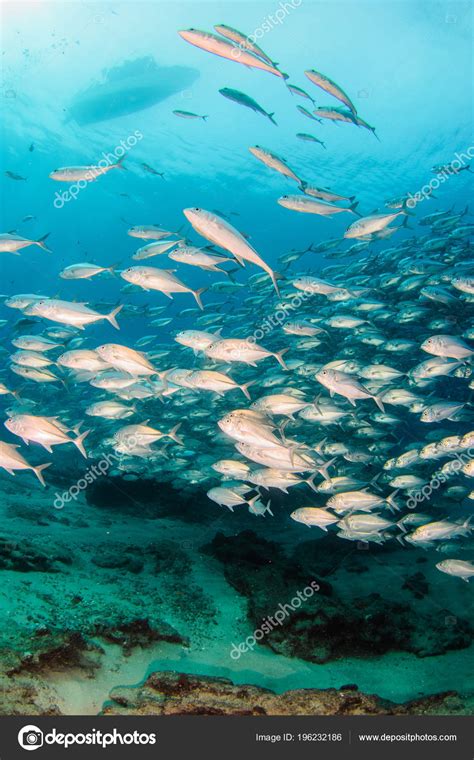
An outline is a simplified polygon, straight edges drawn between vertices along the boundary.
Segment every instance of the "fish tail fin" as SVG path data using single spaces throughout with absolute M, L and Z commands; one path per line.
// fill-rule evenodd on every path
M 251 397 L 248 388 L 253 385 L 256 381 L 249 381 L 248 383 L 242 384 L 238 386 L 239 388 L 248 400 L 251 400 Z
M 275 271 L 269 270 L 269 275 L 272 281 L 275 290 L 278 296 L 279 297 L 280 297 L 280 293 L 279 288 L 277 282 L 278 273 L 273 272 Z
M 317 492 L 317 489 L 315 485 L 314 480 L 316 476 L 317 473 L 314 473 L 304 481 L 314 492 Z
M 403 522 L 403 517 L 402 519 L 395 523 L 400 529 L 404 535 L 407 531 L 405 524 Z
M 374 395 L 372 398 L 378 407 L 383 413 L 385 410 L 382 399 L 381 399 L 380 395 Z
M 328 441 L 328 437 L 326 436 L 313 447 L 313 449 L 318 455 L 323 456 L 323 450 L 324 444 Z
M 469 205 L 466 205 L 466 206 L 461 214 L 461 217 L 465 217 L 464 216 L 469 214 Z
M 126 167 L 122 165 L 126 154 L 125 154 L 119 158 L 115 164 L 113 164 L 111 168 L 117 168 L 122 170 L 126 170 Z
M 396 489 L 393 493 L 388 496 L 385 500 L 389 506 L 390 509 L 395 512 L 400 510 L 400 508 L 398 504 L 395 499 L 400 489 Z
M 337 457 L 333 457 L 333 458 L 323 464 L 322 466 L 318 467 L 317 472 L 326 480 L 328 477 L 328 471 L 330 466 L 336 461 Z
M 405 217 L 401 226 L 401 227 L 406 229 L 413 230 L 414 228 L 409 225 L 408 222 L 408 216 L 405 216 Z M 406 213 L 408 213 L 407 211 Z
M 104 316 L 107 320 L 115 329 L 119 330 L 121 328 L 116 320 L 117 313 L 118 314 L 123 308 L 123 304 L 118 306 L 110 312 L 110 314 Z
M 358 205 L 359 205 L 359 201 L 353 201 L 349 207 L 351 211 L 355 214 L 360 217 L 362 217 L 362 214 L 356 210 Z
M 273 355 L 277 360 L 284 370 L 288 370 L 288 368 L 283 358 L 284 354 L 288 351 L 289 351 L 289 347 L 287 347 L 278 352 L 274 352 Z
M 229 278 L 231 282 L 235 283 L 236 281 L 234 275 L 233 277 L 234 273 L 235 272 L 239 271 L 239 268 L 237 267 L 230 270 L 227 270 L 225 273 Z
M 84 458 L 88 458 L 88 456 L 83 444 L 83 443 L 85 439 L 91 431 L 90 430 L 86 430 L 75 439 L 74 438 L 73 442 L 79 450 Z
M 109 267 L 105 267 L 105 271 L 109 271 L 108 272 L 115 277 L 117 274 L 117 270 L 120 265 L 121 267 L 122 262 L 116 262 Z
M 206 121 L 209 117 L 209 115 L 204 115 L 200 118 L 202 118 L 202 120 Z
M 201 296 L 204 292 L 206 292 L 208 288 L 204 287 L 196 291 L 192 291 L 194 297 L 199 307 L 203 312 L 204 308 L 204 307 L 202 303 Z
M 398 535 L 396 538 L 397 541 L 404 547 L 407 545 L 404 542 L 404 536 L 402 535 Z
M 172 370 L 164 370 L 166 371 L 161 371 L 156 373 L 163 384 L 163 390 L 166 390 L 169 386 L 168 387 L 167 377 L 168 373 Z
M 277 122 L 276 121 L 273 117 L 274 117 L 274 112 L 270 112 L 272 113 L 268 113 L 267 115 L 269 119 L 274 125 L 278 126 Z
M 471 514 L 465 521 L 462 526 L 463 529 L 468 531 L 468 532 L 473 530 L 473 528 L 471 525 L 471 521 L 473 518 L 473 516 Z
M 42 471 L 51 466 L 52 463 L 45 463 L 32 468 L 38 480 L 39 480 L 43 487 L 46 487 L 46 484 L 44 478 L 42 474 Z
M 179 423 L 169 432 L 168 437 L 170 438 L 178 444 L 180 445 L 184 445 L 184 441 L 181 437 L 177 435 L 177 431 L 178 431 L 182 424 L 183 423 Z
M 381 473 L 379 472 L 369 481 L 369 485 L 375 488 L 380 489 L 380 486 L 378 485 L 378 481 L 381 476 Z
M 376 135 L 376 130 L 373 126 L 370 130 L 376 139 L 380 142 L 382 142 L 381 141 L 377 134 Z
M 289 79 L 289 75 L 288 74 L 284 72 L 280 72 L 282 77 L 285 82 Z
M 47 239 L 50 234 L 50 232 L 48 232 L 40 238 L 39 239 L 35 241 L 38 246 L 47 252 L 51 252 L 51 249 L 48 248 L 44 242 Z
M 323 148 L 327 150 L 325 143 L 322 141 L 320 141 L 320 143 L 323 147 Z
M 271 509 L 271 504 L 270 499 L 265 506 L 266 507 L 265 511 L 269 513 L 273 518 L 274 514 Z
M 299 187 L 304 193 L 305 191 L 305 190 L 308 184 L 306 181 L 302 180 L 300 180 Z

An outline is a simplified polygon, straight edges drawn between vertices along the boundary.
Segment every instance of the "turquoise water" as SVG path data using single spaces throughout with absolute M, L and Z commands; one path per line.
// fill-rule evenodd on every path
M 349 681 L 397 702 L 451 688 L 467 695 L 472 646 L 472 584 L 436 568 L 444 559 L 473 563 L 471 480 L 468 466 L 439 488 L 432 485 L 433 474 L 449 461 L 447 452 L 390 469 L 384 464 L 408 450 L 458 436 L 456 452 L 469 450 L 460 440 L 473 430 L 470 348 L 474 345 L 472 283 L 458 287 L 456 277 L 472 278 L 472 29 L 472 5 L 465 2 L 295 2 L 291 3 L 209 2 L 32 2 L 3 4 L 1 214 L 3 233 L 32 241 L 17 252 L 0 252 L 1 442 L 16 446 L 29 465 L 51 464 L 44 472 L 45 489 L 34 475 L 0 463 L 2 610 L 11 622 L 2 636 L 3 672 L 14 662 L 21 669 L 73 636 L 80 660 L 89 644 L 153 648 L 126 677 L 135 684 L 151 669 L 171 667 L 282 688 L 339 686 Z M 289 516 L 300 507 L 325 508 L 334 490 L 316 490 L 328 474 L 357 479 L 345 489 L 382 494 L 373 513 L 389 521 L 390 527 L 340 538 L 336 531 L 337 511 L 328 534 Z M 268 464 L 233 447 L 238 441 L 259 447 L 262 431 L 288 447 L 292 467 L 295 455 L 312 456 L 294 475 L 305 481 L 285 491 L 236 473 L 228 478 L 211 466 L 219 460 L 237 460 L 252 473 Z M 189 45 L 177 32 L 191 28 L 211 31 L 220 22 L 252 36 L 278 66 L 275 75 Z M 230 363 L 175 341 L 177 333 L 196 329 L 213 333 L 215 340 L 254 336 L 271 354 L 253 366 L 240 357 Z M 164 253 L 137 261 L 136 250 L 154 240 L 127 234 L 136 225 L 155 225 L 169 232 L 164 239 L 206 249 L 220 267 L 217 272 L 178 262 Z M 289 394 L 313 410 L 313 418 L 267 410 L 241 439 L 217 426 L 222 417 L 272 394 Z M 352 407 L 347 393 L 332 397 L 345 421 L 323 424 L 317 416 L 330 400 L 329 389 L 315 375 L 334 360 L 359 362 L 350 372 L 369 389 Z M 18 294 L 35 294 L 73 304 L 86 303 L 100 316 L 118 311 L 119 332 L 105 319 L 76 330 L 67 319 L 7 303 Z M 92 350 L 111 343 L 141 352 L 152 373 L 108 365 L 74 371 L 58 360 L 66 351 Z M 303 73 L 310 68 L 326 74 L 349 96 L 358 115 L 377 132 L 349 123 L 309 120 L 296 106 L 342 108 L 342 102 L 313 84 Z M 230 652 L 315 578 L 320 590 L 236 663 Z M 343 292 L 340 301 L 311 293 L 284 320 L 304 322 L 301 330 L 261 327 L 299 292 L 298 277 L 321 277 Z M 233 248 L 219 243 L 182 210 L 199 208 L 213 213 L 261 257 L 242 268 Z M 454 529 L 431 541 L 407 541 L 415 530 L 397 522 L 414 513 L 407 500 L 430 482 L 430 494 L 415 511 L 434 521 L 447 520 Z M 315 200 L 302 190 L 316 186 L 344 196 L 331 217 L 289 210 L 276 202 L 283 195 Z M 21 336 L 34 335 L 57 342 L 46 354 L 52 361 L 38 377 L 18 373 Z M 52 451 L 3 422 L 20 414 L 60 419 Z M 123 271 L 138 264 L 173 271 L 183 293 L 133 286 Z M 234 388 L 222 395 L 181 382 L 176 370 L 226 372 L 251 398 Z M 343 237 L 358 217 L 401 212 L 378 231 L 400 227 L 391 237 Z M 102 160 L 123 164 L 90 181 L 55 182 L 57 168 L 97 166 Z M 158 435 L 124 454 L 117 436 L 126 425 L 151 425 Z M 410 370 L 435 355 L 457 363 L 443 375 L 417 381 Z M 285 162 L 303 183 L 296 183 L 251 155 L 251 146 L 262 146 Z M 438 334 L 456 336 L 468 348 L 443 354 L 424 351 L 421 343 Z M 83 262 L 114 270 L 76 280 L 59 276 L 68 267 Z M 461 406 L 431 425 L 419 418 L 423 410 L 443 401 Z M 92 383 L 117 370 L 133 389 L 113 393 Z M 363 367 L 378 364 L 394 366 L 400 374 L 381 383 L 363 374 Z M 91 415 L 90 405 L 114 401 L 126 407 L 123 418 Z M 221 95 L 222 88 L 238 89 L 276 120 Z M 206 493 L 221 486 L 242 497 L 233 511 Z M 410 405 L 383 403 L 383 394 L 397 387 L 417 395 Z M 47 667 L 68 671 L 77 661 L 53 659 L 32 678 L 48 683 Z M 101 685 L 89 702 L 105 699 L 114 679 L 97 677 Z M 183 648 L 180 655 L 157 652 L 161 641 Z M 341 328 L 330 319 L 346 315 L 363 321 Z M 396 352 L 385 346 L 389 340 L 414 341 Z M 419 478 L 413 486 L 391 483 L 398 475 Z M 71 444 L 85 433 L 86 458 Z M 290 93 L 288 83 L 304 89 L 315 101 Z M 254 495 L 257 509 L 272 511 L 254 515 L 246 506 Z M 279 296 L 264 271 L 277 272 Z M 309 133 L 325 144 L 297 139 L 296 133 Z M 83 698 L 68 711 L 92 709 Z M 457 172 L 432 170 L 460 161 Z M 405 322 L 398 319 L 402 310 L 416 309 Z M 367 515 L 352 505 L 348 515 Z

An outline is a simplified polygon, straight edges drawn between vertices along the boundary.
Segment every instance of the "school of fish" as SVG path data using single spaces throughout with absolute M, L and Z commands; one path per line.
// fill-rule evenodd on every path
M 0 440 L 0 467 L 10 474 L 29 469 L 45 487 L 44 471 L 54 464 L 54 447 L 72 445 L 83 458 L 95 460 L 109 453 L 115 458 L 111 474 L 171 481 L 177 487 L 203 488 L 214 504 L 231 510 L 246 508 L 256 516 L 272 516 L 272 497 L 280 491 L 292 521 L 351 541 L 382 544 L 391 541 L 437 551 L 446 556 L 435 564 L 440 571 L 465 581 L 474 576 L 474 564 L 462 554 L 470 545 L 471 521 L 458 513 L 474 502 L 474 420 L 472 403 L 474 342 L 474 272 L 471 260 L 473 230 L 469 209 L 438 209 L 422 216 L 410 194 L 380 202 L 380 208 L 362 215 L 355 194 L 341 194 L 311 185 L 272 149 L 249 145 L 257 170 L 280 173 L 283 191 L 291 181 L 297 191 L 274 199 L 288 211 L 330 217 L 343 213 L 349 222 L 343 237 L 319 241 L 303 251 L 290 250 L 279 257 L 277 272 L 225 213 L 199 208 L 183 208 L 185 233 L 154 224 L 133 225 L 127 233 L 141 244 L 124 269 L 77 261 L 61 269 L 49 295 L 8 293 L 0 297 L 11 318 L 0 323 L 9 330 L 9 342 L 1 348 L 6 374 L 0 383 L 5 428 L 19 444 Z M 326 75 L 310 68 L 304 72 L 312 92 L 291 84 L 275 62 L 243 33 L 222 24 L 211 33 L 192 29 L 179 32 L 183 40 L 208 53 L 279 77 L 290 93 L 311 102 L 322 91 L 343 105 L 297 109 L 320 125 L 325 118 L 376 131 L 362 119 L 349 95 Z M 117 303 L 99 304 L 68 300 L 68 281 L 117 276 Z M 109 170 L 122 167 L 122 160 L 103 169 L 93 165 L 52 169 L 48 179 L 62 182 L 101 181 Z M 9 232 L 0 234 L 0 252 L 18 255 L 30 246 L 39 246 L 47 256 L 46 235 L 37 240 Z M 131 345 L 120 339 L 120 326 L 133 318 L 145 319 L 150 329 Z M 221 95 L 276 122 L 273 115 L 245 93 L 225 87 Z M 174 265 L 202 269 L 207 279 L 201 288 L 190 287 Z M 157 295 L 195 300 L 171 316 Z M 25 446 L 35 443 L 50 455 L 41 465 L 30 464 Z M 89 325 L 104 321 L 112 334 L 108 343 L 98 344 Z M 143 290 L 149 299 L 146 306 L 127 305 L 127 293 Z M 170 269 L 144 260 L 166 255 L 172 262 Z M 307 506 L 292 505 L 292 490 L 298 489 Z M 206 120 L 208 116 L 175 110 L 181 118 Z M 297 138 L 326 145 L 317 137 L 301 132 Z M 160 339 L 160 329 L 172 329 L 172 342 Z M 402 231 L 402 241 L 393 246 L 391 239 Z M 408 235 L 417 225 L 427 234 Z M 194 328 L 179 329 L 180 319 Z

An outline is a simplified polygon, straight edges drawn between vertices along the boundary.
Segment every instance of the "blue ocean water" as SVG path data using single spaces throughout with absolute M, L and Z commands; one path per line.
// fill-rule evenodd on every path
M 343 213 L 330 218 L 292 212 L 276 204 L 278 196 L 300 192 L 292 181 L 266 167 L 249 152 L 249 146 L 261 145 L 279 156 L 306 182 L 358 200 L 360 214 L 387 213 L 386 202 L 426 188 L 436 165 L 444 166 L 467 154 L 472 145 L 472 3 L 423 0 L 375 2 L 295 0 L 291 2 L 5 2 L 2 7 L 2 116 L 0 157 L 2 229 L 35 241 L 45 235 L 49 253 L 34 245 L 15 254 L 0 253 L 0 293 L 6 297 L 27 292 L 89 305 L 103 314 L 124 303 L 118 333 L 106 322 L 86 327 L 82 349 L 113 341 L 131 347 L 148 334 L 157 337 L 144 351 L 170 351 L 160 370 L 201 364 L 192 354 L 176 354 L 175 332 L 195 328 L 199 314 L 180 314 L 196 304 L 191 294 L 175 294 L 173 302 L 160 293 L 126 289 L 118 272 L 135 263 L 131 257 L 143 242 L 126 234 L 130 226 L 155 224 L 205 246 L 182 213 L 192 206 L 216 212 L 241 232 L 271 268 L 282 272 L 284 294 L 296 274 L 318 275 L 326 266 L 352 264 L 368 250 L 333 260 L 311 251 L 286 272 L 279 257 L 338 238 L 342 253 L 355 241 L 342 238 L 353 217 Z M 177 542 L 196 587 L 179 602 L 148 597 L 151 629 L 161 620 L 173 626 L 194 652 L 182 668 L 207 675 L 225 674 L 279 688 L 338 686 L 344 680 L 400 701 L 450 688 L 465 693 L 472 629 L 472 587 L 433 569 L 436 563 L 452 555 L 402 547 L 393 540 L 375 548 L 365 569 L 365 549 L 346 561 L 332 532 L 327 556 L 313 567 L 313 539 L 321 537 L 289 521 L 287 507 L 309 505 L 308 491 L 290 500 L 272 490 L 275 518 L 234 513 L 206 502 L 206 491 L 220 483 L 198 458 L 214 441 L 211 428 L 200 432 L 199 418 L 188 415 L 193 405 L 174 405 L 172 397 L 142 415 L 160 420 L 167 431 L 181 417 L 185 424 L 184 447 L 192 452 L 175 471 L 159 463 L 128 468 L 146 481 L 141 491 L 126 492 L 126 483 L 114 482 L 116 504 L 102 482 L 59 515 L 52 502 L 85 472 L 78 451 L 55 450 L 51 460 L 35 443 L 21 452 L 36 462 L 52 461 L 45 492 L 31 475 L 2 473 L 5 542 L 26 543 L 34 585 L 20 595 L 18 605 L 2 600 L 18 627 L 8 646 L 17 653 L 41 625 L 57 635 L 77 629 L 85 636 L 99 636 L 107 618 L 116 631 L 136 620 L 137 577 L 148 595 L 156 572 L 165 598 L 183 568 L 156 558 L 176 551 L 168 545 L 144 550 L 148 540 Z M 246 617 L 237 599 L 251 599 L 250 629 L 275 607 L 265 608 L 251 550 L 257 533 L 262 563 L 277 567 L 282 579 L 269 603 L 280 602 L 312 572 L 332 585 L 341 608 L 336 610 L 328 592 L 328 619 L 363 598 L 367 616 L 386 615 L 378 633 L 368 630 L 363 641 L 341 639 L 332 652 L 306 630 L 299 644 L 277 637 L 248 668 L 231 662 L 228 617 Z M 210 30 L 221 22 L 253 36 L 294 85 L 304 88 L 320 106 L 341 106 L 304 77 L 306 68 L 321 71 L 341 86 L 376 133 L 352 124 L 310 121 L 296 107 L 313 108 L 310 101 L 291 94 L 282 79 L 198 49 L 179 37 L 178 30 L 192 28 Z M 33 414 L 57 414 L 72 426 L 84 419 L 84 408 L 100 398 L 86 385 L 76 389 L 25 382 L 9 370 L 12 337 L 53 326 L 45 321 L 15 326 L 20 317 L 1 301 L 2 382 L 35 404 Z M 262 272 L 251 264 L 234 276 L 245 287 L 235 294 L 212 287 L 225 276 L 179 264 L 177 274 L 191 289 L 207 288 L 202 301 L 226 318 L 224 332 L 242 325 L 244 338 L 252 330 L 250 276 Z M 423 216 L 440 211 L 462 212 L 472 199 L 472 173 L 464 170 L 440 181 L 433 198 L 421 202 L 413 219 L 390 240 L 370 243 L 374 254 L 410 241 L 410 255 L 418 254 L 416 238 L 439 234 L 418 223 Z M 123 170 L 112 170 L 66 198 L 68 184 L 56 182 L 48 175 L 59 167 L 95 165 L 109 154 L 121 159 L 124 147 Z M 92 87 L 120 82 L 114 99 L 93 104 L 94 120 L 79 124 L 74 106 Z M 50 574 L 59 570 L 66 603 L 60 615 L 45 604 L 28 624 L 25 610 L 40 593 L 53 595 Z M 58 276 L 66 266 L 85 261 L 118 269 L 117 275 L 67 281 Z M 274 115 L 277 127 L 262 115 L 222 97 L 220 88 L 241 90 Z M 99 564 L 99 554 L 122 554 L 123 545 L 144 551 L 145 566 L 117 563 Z M 99 422 L 89 437 L 94 458 L 100 459 L 117 424 Z M 111 608 L 99 612 L 92 599 L 71 602 L 87 584 L 109 589 Z M 419 610 L 431 632 L 404 648 L 402 630 L 416 618 Z M 215 460 L 231 454 L 220 442 L 212 401 L 203 403 L 203 423 L 215 426 Z M 1 566 L 15 589 L 28 570 L 9 555 Z M 259 319 L 275 310 L 275 294 L 267 288 L 258 303 Z M 150 307 L 165 306 L 169 324 L 150 326 Z M 229 602 L 207 559 L 211 556 L 234 594 Z M 217 645 L 195 610 L 217 618 Z M 448 509 L 455 519 L 467 518 L 469 510 L 459 497 Z M 177 268 L 165 255 L 143 261 L 150 266 Z M 204 479 L 192 478 L 192 490 L 181 475 L 195 464 Z M 174 94 L 162 93 L 159 76 L 177 80 Z M 189 81 L 182 85 L 168 67 L 188 67 Z M 458 425 L 448 422 L 446 435 L 470 430 L 469 418 Z M 462 333 L 473 322 L 470 302 L 463 305 Z M 428 316 L 446 318 L 450 311 L 436 301 Z M 317 365 L 319 352 L 288 355 Z M 340 669 L 318 673 L 316 665 L 337 660 Z M 297 140 L 297 132 L 311 133 L 326 145 Z M 401 665 L 392 652 L 408 651 L 415 661 Z M 433 678 L 424 656 L 435 658 L 440 680 Z M 13 397 L 0 396 L 2 423 Z M 419 342 L 417 322 L 402 335 Z M 467 551 L 458 558 L 472 562 L 472 539 L 467 539 Z M 244 405 L 238 393 L 222 412 Z M 154 105 L 139 86 L 158 90 Z M 72 546 L 73 569 L 60 559 Z M 180 119 L 177 109 L 208 118 Z M 154 651 L 151 661 L 163 668 L 166 658 Z M 10 432 L 0 433 L 0 441 L 19 442 Z M 248 586 L 240 581 L 239 565 L 249 574 Z M 258 372 L 248 371 L 240 379 L 258 381 Z M 300 383 L 312 399 L 320 389 Z M 282 349 L 286 339 L 280 334 L 272 350 Z M 201 646 L 209 652 L 208 660 L 195 654 Z M 400 361 L 403 373 L 411 366 L 405 355 Z M 154 498 L 166 512 L 154 514 Z M 181 655 L 167 658 L 177 669 Z M 331 553 L 339 570 L 332 578 Z M 382 594 L 381 608 L 369 595 Z M 203 514 L 193 515 L 193 497 Z M 249 530 L 233 544 L 226 539 Z M 395 685 L 386 688 L 388 668 Z M 473 222 L 468 212 L 457 224 Z M 86 570 L 92 552 L 95 571 Z M 400 606 L 383 608 L 387 598 Z M 418 353 L 413 365 L 429 356 Z M 373 663 L 388 652 L 389 661 Z M 418 293 L 406 299 L 418 305 Z M 411 607 L 406 621 L 401 608 Z

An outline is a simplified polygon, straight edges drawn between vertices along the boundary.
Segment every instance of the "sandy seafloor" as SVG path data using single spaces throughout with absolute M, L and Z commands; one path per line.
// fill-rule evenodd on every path
M 321 533 L 280 520 L 256 518 L 243 511 L 232 513 L 206 503 L 205 497 L 184 495 L 181 514 L 179 501 L 173 505 L 174 514 L 169 514 L 170 487 L 155 483 L 146 503 L 127 502 L 116 488 L 98 493 L 81 494 L 79 499 L 60 510 L 52 508 L 55 490 L 30 488 L 29 474 L 13 478 L 1 477 L 1 564 L 0 609 L 4 623 L 1 634 L 2 714 L 31 712 L 32 692 L 37 711 L 96 715 L 107 701 L 112 688 L 137 685 L 155 670 L 228 677 L 236 684 L 254 684 L 278 692 L 303 688 L 339 688 L 344 684 L 357 684 L 358 690 L 400 703 L 446 691 L 457 691 L 465 705 L 471 702 L 473 690 L 474 644 L 465 620 L 472 614 L 472 585 L 441 574 L 433 567 L 440 553 L 401 548 L 381 553 L 344 543 L 344 555 L 336 558 L 329 571 L 315 577 L 331 584 L 331 597 L 351 605 L 359 598 L 375 593 L 406 610 L 411 617 L 424 616 L 438 632 L 434 649 L 442 650 L 428 657 L 417 642 L 418 652 L 390 649 L 384 653 L 370 653 L 366 643 L 363 657 L 335 653 L 324 662 L 312 662 L 298 656 L 298 647 L 287 655 L 280 645 L 274 650 L 264 643 L 235 661 L 230 656 L 231 644 L 243 641 L 256 628 L 248 614 L 248 601 L 224 575 L 225 565 L 205 549 L 219 532 L 234 538 L 243 530 L 256 531 L 255 536 L 277 542 L 289 556 L 298 542 L 305 541 L 303 554 L 328 557 L 329 539 Z M 455 633 L 463 620 L 459 643 Z M 260 547 L 251 561 L 259 562 Z M 242 581 L 249 568 L 242 564 Z M 406 625 L 403 621 L 394 618 L 393 625 Z M 269 600 L 268 615 L 276 603 Z

